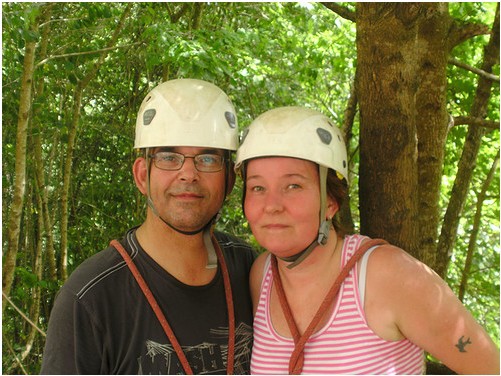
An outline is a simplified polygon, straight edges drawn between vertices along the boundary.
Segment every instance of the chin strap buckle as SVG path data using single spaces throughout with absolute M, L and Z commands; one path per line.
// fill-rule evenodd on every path
M 330 225 L 331 225 L 330 221 L 324 220 L 321 224 L 319 230 L 318 238 L 317 240 L 318 244 L 323 245 L 327 243 L 329 235 Z

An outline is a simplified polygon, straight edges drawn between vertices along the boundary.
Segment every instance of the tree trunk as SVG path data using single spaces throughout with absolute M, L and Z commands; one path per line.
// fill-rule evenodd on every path
M 3 293 L 8 296 L 13 282 L 19 243 L 21 220 L 23 209 L 25 191 L 26 169 L 26 155 L 27 133 L 29 122 L 31 108 L 32 88 L 36 47 L 36 40 L 26 40 L 22 76 L 17 127 L 15 165 L 15 177 L 13 190 L 14 194 L 9 214 L 8 233 L 8 246 L 4 255 L 2 275 Z M 30 34 L 35 34 L 38 30 L 38 18 L 29 26 Z M 5 308 L 6 301 L 2 299 L 2 314 Z
M 463 302 L 468 280 L 470 276 L 471 267 L 474 255 L 476 251 L 476 243 L 481 224 L 482 210 L 483 204 L 486 198 L 489 187 L 499 166 L 499 160 L 500 154 L 499 151 L 483 184 L 480 192 L 477 196 L 476 210 L 474 218 L 473 225 L 469 240 L 467 255 L 464 268 L 462 274 L 458 294 L 458 298 Z
M 38 192 L 40 202 L 39 215 L 43 217 L 44 231 L 46 238 L 46 260 L 49 267 L 49 277 L 51 281 L 57 281 L 57 270 L 52 223 L 49 206 L 48 194 L 46 186 L 46 181 L 44 169 L 44 162 L 42 150 L 42 127 L 34 120 L 32 125 L 33 129 L 33 154 L 35 178 L 36 187 L 34 191 Z M 52 13 L 52 9 L 50 7 L 45 14 L 41 35 L 39 59 L 42 60 L 46 58 L 49 39 L 50 25 L 48 22 Z M 36 98 L 42 96 L 44 89 L 44 78 L 42 75 L 37 81 L 35 94 Z M 33 112 L 33 119 L 37 119 L 40 111 L 40 107 L 36 107 Z M 54 159 L 48 158 L 48 162 L 47 171 L 51 171 L 50 162 Z
M 440 217 L 440 191 L 443 171 L 444 155 L 449 119 L 447 108 L 447 64 L 449 52 L 447 37 L 453 20 L 449 16 L 447 3 L 422 3 L 424 14 L 420 21 L 418 32 L 419 68 L 419 86 L 415 100 L 417 111 L 418 163 L 418 189 L 419 195 L 418 212 L 418 258 L 432 268 L 436 269 L 436 250 Z
M 416 227 L 417 215 L 418 189 L 416 109 L 415 100 L 419 84 L 417 80 L 420 67 L 417 42 L 418 30 L 417 18 L 421 8 L 420 4 L 386 3 L 356 3 L 357 34 L 357 94 L 360 112 L 360 164 L 359 175 L 360 217 L 361 233 L 373 237 L 380 237 L 417 255 L 418 244 Z
M 44 230 L 43 217 L 40 215 L 33 216 L 37 222 L 37 228 L 33 235 L 31 235 L 34 240 L 35 246 L 34 245 L 35 253 L 33 256 L 33 270 L 39 282 L 42 278 L 42 250 L 43 246 L 42 235 Z M 37 323 L 40 315 L 41 291 L 40 285 L 36 284 L 32 289 L 32 297 L 30 302 L 29 317 L 33 323 Z M 24 331 L 26 333 L 25 347 L 20 356 L 20 360 L 23 361 L 30 353 L 33 347 L 33 344 L 38 333 L 38 329 L 32 325 L 28 325 L 28 330 Z M 43 210 L 40 192 L 39 193 L 35 187 L 33 200 L 36 204 L 38 214 Z
M 452 191 L 451 196 L 443 222 L 442 229 L 439 238 L 439 243 L 437 247 L 437 266 L 436 270 L 439 275 L 443 277 L 445 276 L 457 233 L 460 217 L 470 184 L 482 138 L 485 133 L 485 129 L 475 126 L 469 126 L 468 132 L 461 158 L 459 162 L 458 171 Z M 499 4 L 498 4 L 495 18 L 489 43 L 484 49 L 484 61 L 481 69 L 486 72 L 492 72 L 492 68 L 495 64 L 499 64 L 499 45 L 500 41 Z M 476 118 L 485 118 L 493 81 L 480 75 L 475 98 L 470 113 L 471 117 Z
M 72 164 L 80 115 L 83 92 L 89 83 L 95 76 L 104 62 L 109 50 L 105 49 L 99 56 L 98 61 L 93 64 L 92 67 L 82 80 L 79 81 L 75 90 L 73 98 L 73 103 L 72 120 L 69 129 L 67 152 L 64 165 L 63 180 L 63 186 L 61 200 L 62 219 L 61 220 L 61 251 L 59 263 L 60 280 L 65 281 L 68 276 L 67 270 L 68 240 L 68 221 L 69 217 L 68 208 L 70 188 Z M 127 17 L 132 7 L 131 3 L 129 3 L 122 15 L 120 20 L 117 25 L 111 38 L 106 47 L 109 48 L 114 46 L 121 32 Z

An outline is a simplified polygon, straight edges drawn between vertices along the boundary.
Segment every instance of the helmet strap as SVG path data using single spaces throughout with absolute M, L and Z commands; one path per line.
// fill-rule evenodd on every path
M 212 240 L 213 226 L 206 226 L 206 227 L 203 234 L 203 239 L 206 249 L 207 249 L 208 257 L 206 268 L 208 269 L 212 269 L 217 267 L 217 260 L 218 262 L 217 256 Z
M 283 261 L 292 262 L 287 268 L 291 269 L 299 264 L 310 255 L 313 250 L 319 245 L 325 245 L 327 242 L 331 225 L 330 220 L 327 220 L 325 216 L 327 201 L 327 180 L 328 168 L 324 166 L 319 165 L 320 194 L 320 215 L 318 235 L 316 239 L 304 250 L 292 256 L 281 258 Z

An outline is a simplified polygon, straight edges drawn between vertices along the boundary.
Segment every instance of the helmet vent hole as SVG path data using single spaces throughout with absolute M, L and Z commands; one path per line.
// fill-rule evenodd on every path
M 324 144 L 328 145 L 330 144 L 332 140 L 332 136 L 330 132 L 322 128 L 317 128 L 317 130 L 316 131 L 320 139 Z
M 154 109 L 149 109 L 145 111 L 143 115 L 143 123 L 145 126 L 150 124 L 155 116 L 156 114 L 156 110 Z
M 230 127 L 230 128 L 234 129 L 236 126 L 236 118 L 234 114 L 232 112 L 226 111 L 225 113 L 225 117 Z

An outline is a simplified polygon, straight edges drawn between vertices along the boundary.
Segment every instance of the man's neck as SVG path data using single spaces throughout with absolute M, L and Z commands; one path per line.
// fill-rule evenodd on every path
M 204 285 L 210 282 L 213 278 L 217 269 L 207 269 L 207 251 L 203 241 L 203 232 L 193 235 L 185 235 L 174 230 L 161 221 L 147 220 L 137 229 L 136 236 L 141 246 L 148 255 L 164 269 L 176 278 L 182 282 L 189 285 Z

